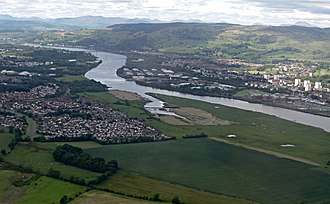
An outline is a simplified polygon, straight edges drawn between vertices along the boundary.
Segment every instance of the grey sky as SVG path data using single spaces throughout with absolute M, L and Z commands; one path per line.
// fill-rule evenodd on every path
M 0 14 L 7 14 L 19 17 L 38 17 L 45 18 L 74 17 L 86 15 L 101 15 L 107 17 L 146 18 L 165 20 L 184 19 L 182 20 L 193 19 L 199 19 L 208 22 L 227 22 L 231 23 L 248 24 L 260 23 L 276 25 L 285 24 L 291 24 L 301 20 L 321 27 L 330 27 L 330 0 L 318 0 L 314 1 L 308 0 L 28 0 L 0 0 Z

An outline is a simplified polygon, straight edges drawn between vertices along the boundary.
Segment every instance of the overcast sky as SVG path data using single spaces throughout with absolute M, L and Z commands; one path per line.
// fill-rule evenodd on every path
M 181 19 L 185 20 L 190 19 L 199 19 L 206 22 L 225 22 L 243 24 L 253 24 L 257 23 L 277 25 L 284 24 L 292 24 L 298 21 L 304 21 L 322 27 L 330 27 L 330 0 L 233 0 L 0 0 L 0 14 L 7 14 L 18 17 L 36 17 L 47 18 L 74 17 L 86 15 L 99 15 L 107 17 L 146 18 L 165 20 L 170 20 Z

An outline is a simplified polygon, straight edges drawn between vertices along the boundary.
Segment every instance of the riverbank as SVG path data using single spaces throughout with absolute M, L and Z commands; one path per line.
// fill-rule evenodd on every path
M 166 111 L 161 111 L 158 109 L 163 108 L 164 102 L 148 95 L 147 93 L 155 93 L 179 97 L 208 102 L 241 109 L 264 113 L 270 115 L 274 115 L 280 118 L 315 127 L 321 128 L 326 131 L 330 132 L 330 118 L 291 110 L 287 109 L 274 107 L 261 104 L 248 103 L 248 102 L 239 100 L 224 98 L 204 96 L 199 96 L 188 94 L 183 94 L 178 92 L 158 89 L 138 85 L 133 81 L 128 81 L 120 77 L 116 74 L 117 70 L 125 65 L 127 58 L 127 56 L 105 52 L 98 52 L 97 56 L 102 62 L 99 66 L 87 72 L 84 76 L 89 79 L 92 79 L 114 89 L 122 90 L 136 93 L 143 97 L 151 101 L 145 105 L 146 109 L 153 113 L 159 113 L 166 114 Z M 77 51 L 92 52 L 91 50 L 60 47 L 56 49 L 65 49 Z M 173 113 L 169 113 L 167 114 L 173 115 Z M 53 46 L 48 48 L 54 48 Z

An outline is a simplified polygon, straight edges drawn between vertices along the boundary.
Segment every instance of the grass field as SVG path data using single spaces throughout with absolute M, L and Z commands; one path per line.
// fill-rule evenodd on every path
M 137 200 L 116 195 L 113 194 L 100 191 L 92 191 L 85 193 L 78 198 L 74 200 L 71 202 L 69 203 L 76 204 L 88 204 L 92 203 L 103 204 L 161 204 L 158 202 L 153 202 L 149 201 Z
M 66 82 L 79 81 L 84 80 L 88 80 L 88 79 L 81 75 L 77 76 L 71 75 L 64 75 L 66 76 L 56 78 L 56 80 Z
M 25 189 L 24 189 L 20 187 L 16 187 L 13 183 L 17 181 L 22 181 L 30 179 L 33 175 L 33 174 L 20 173 L 15 171 L 9 170 L 0 170 L 0 203 L 12 203 L 19 197 L 23 196 L 25 193 Z
M 80 192 L 82 193 L 85 191 L 86 187 L 77 185 L 59 180 L 43 176 L 39 178 L 39 179 L 24 187 L 26 190 L 25 195 L 16 200 L 15 203 L 22 204 L 26 204 L 35 203 L 33 204 L 42 203 L 59 203 L 60 199 L 65 195 L 69 197 L 74 198 L 74 196 Z
M 199 126 L 205 134 L 214 137 L 218 137 L 224 140 L 262 149 L 278 152 L 313 161 L 324 167 L 330 159 L 329 151 L 330 143 L 330 133 L 320 129 L 296 123 L 265 114 L 237 109 L 210 103 L 161 95 L 154 95 L 162 100 L 174 105 L 181 107 L 189 107 L 198 108 L 210 113 L 216 117 L 225 120 L 236 122 L 235 124 L 224 126 Z M 282 148 L 281 144 L 294 144 L 296 148 Z M 226 137 L 230 134 L 234 134 L 238 136 L 234 140 Z
M 0 151 L 4 149 L 5 151 L 6 149 L 6 152 L 10 151 L 9 146 L 8 148 L 8 144 L 12 141 L 13 138 L 14 140 L 14 135 L 8 133 L 4 128 L 0 126 Z
M 94 156 L 108 156 L 112 159 L 118 159 L 120 168 L 133 172 L 139 173 L 144 176 L 155 178 L 209 191 L 266 203 L 298 203 L 303 201 L 312 202 L 317 202 L 326 200 L 330 200 L 330 176 L 320 171 L 315 167 L 302 163 L 286 159 L 281 159 L 273 156 L 211 140 L 207 138 L 200 139 L 191 139 L 154 143 L 147 143 L 137 144 L 104 146 L 103 148 L 87 149 L 86 151 L 90 153 Z
M 52 143 L 31 143 L 27 144 L 18 144 L 15 148 L 11 153 L 4 157 L 4 161 L 16 165 L 20 165 L 26 168 L 31 168 L 35 172 L 39 172 L 43 174 L 47 174 L 48 170 L 51 168 L 55 170 L 59 170 L 61 173 L 61 177 L 68 179 L 73 176 L 74 177 L 78 177 L 79 179 L 83 179 L 88 182 L 97 178 L 101 174 L 89 171 L 60 163 L 55 161 L 52 156 L 52 152 L 56 144 Z
M 234 203 L 238 204 L 243 203 L 253 203 L 253 202 L 227 196 L 211 193 L 190 188 L 178 185 L 141 176 L 136 174 L 130 173 L 123 171 L 119 171 L 114 175 L 106 181 L 101 184 L 102 187 L 108 188 L 117 192 L 124 192 L 132 195 L 139 196 L 146 196 L 151 197 L 157 193 L 159 193 L 161 199 L 167 202 L 171 202 L 173 197 L 178 196 L 181 202 L 188 204 L 190 203 L 199 204 L 216 204 L 220 203 L 224 204 L 228 203 L 229 204 Z

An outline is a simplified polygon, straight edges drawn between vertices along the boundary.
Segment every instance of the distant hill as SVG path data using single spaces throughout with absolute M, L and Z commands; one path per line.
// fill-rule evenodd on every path
M 47 30 L 69 30 L 78 29 L 75 27 L 63 25 L 57 25 L 44 22 L 40 21 L 27 20 L 3 19 L 0 18 L 0 31 L 17 31 L 36 30 L 44 31 Z
M 0 15 L 0 26 L 1 24 L 0 30 L 61 30 L 65 30 L 86 29 L 90 29 L 105 28 L 112 25 L 117 24 L 127 24 L 150 23 L 163 23 L 163 21 L 158 20 L 146 19 L 142 19 L 134 18 L 134 19 L 115 17 L 89 16 L 85 16 L 73 18 L 44 19 L 35 17 L 29 18 L 19 18 L 13 17 L 9 15 Z
M 98 29 L 73 32 L 65 36 L 45 34 L 38 36 L 38 42 L 43 42 L 47 39 L 56 39 L 54 40 L 45 42 L 78 45 L 110 51 L 130 51 L 134 50 L 143 51 L 155 51 L 179 53 L 204 55 L 222 58 L 236 58 L 255 61 L 272 62 L 290 60 L 310 60 L 329 61 L 330 57 L 330 29 L 324 29 L 312 27 L 292 26 L 262 26 L 258 25 L 248 26 L 220 23 L 215 24 L 197 23 L 141 23 L 139 24 L 118 24 L 110 26 L 106 29 Z
M 299 21 L 294 24 L 294 25 L 298 26 L 309 27 L 318 27 L 307 22 Z
M 112 25 L 117 24 L 127 24 L 148 23 L 161 23 L 162 21 L 147 19 L 132 19 L 116 17 L 112 17 L 92 16 L 82 16 L 84 17 L 70 18 L 66 18 L 50 19 L 46 19 L 43 21 L 48 22 L 57 25 L 62 25 L 71 26 L 90 29 L 97 28 L 105 28 Z

